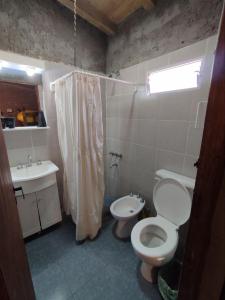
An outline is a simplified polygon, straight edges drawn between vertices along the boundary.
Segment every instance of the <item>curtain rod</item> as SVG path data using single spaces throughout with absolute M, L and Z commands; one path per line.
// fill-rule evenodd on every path
M 79 70 L 75 70 L 65 75 L 50 83 L 50 90 L 53 91 L 54 91 L 54 87 L 55 83 L 59 80 L 64 79 L 70 76 L 74 73 L 78 73 L 87 75 L 95 77 L 98 77 L 106 80 L 110 80 L 116 82 L 125 84 L 137 86 L 141 86 L 145 84 L 136 83 L 122 80 L 114 78 L 109 77 L 104 75 L 97 74 L 85 71 Z

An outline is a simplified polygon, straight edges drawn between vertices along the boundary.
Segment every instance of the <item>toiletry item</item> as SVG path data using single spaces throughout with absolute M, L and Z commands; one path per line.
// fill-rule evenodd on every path
M 46 127 L 47 126 L 43 111 L 40 111 L 38 114 L 38 127 Z
M 22 110 L 18 109 L 17 112 L 16 119 L 19 125 L 24 125 L 24 112 Z
M 25 111 L 24 112 L 25 122 L 26 126 L 33 126 L 37 125 L 38 121 L 37 122 L 38 112 L 34 111 L 31 111 L 27 110 Z
M 2 129 L 6 128 L 5 127 L 5 118 L 3 117 L 1 117 Z
M 5 127 L 10 128 L 15 128 L 15 118 L 13 117 L 5 117 L 4 119 Z

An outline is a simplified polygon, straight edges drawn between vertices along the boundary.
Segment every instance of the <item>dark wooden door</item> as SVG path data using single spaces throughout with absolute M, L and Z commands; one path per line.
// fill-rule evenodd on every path
M 34 300 L 35 298 L 31 277 L 21 230 L 13 188 L 10 171 L 6 148 L 1 125 L 0 123 L 0 292 L 1 300 Z
M 186 250 L 179 294 L 179 300 L 222 300 L 224 296 L 225 262 L 225 14 L 223 13 L 218 43 L 216 52 L 212 79 L 207 110 L 204 130 L 195 188 L 188 236 L 186 244 Z

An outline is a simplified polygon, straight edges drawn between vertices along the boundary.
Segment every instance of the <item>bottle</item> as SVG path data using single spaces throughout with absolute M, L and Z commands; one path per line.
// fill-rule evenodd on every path
M 46 127 L 47 126 L 43 111 L 39 111 L 38 116 L 38 127 Z

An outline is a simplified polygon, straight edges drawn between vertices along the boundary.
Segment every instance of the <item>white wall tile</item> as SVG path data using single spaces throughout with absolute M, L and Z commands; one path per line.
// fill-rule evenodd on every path
M 28 159 L 28 155 L 32 155 L 32 148 L 28 147 L 30 148 L 26 148 L 8 149 L 7 150 L 9 161 L 9 163 L 11 167 L 13 166 L 17 166 L 19 164 L 24 164 L 26 163 Z
M 32 144 L 31 131 L 25 131 L 27 132 L 21 131 L 13 131 L 11 132 L 4 132 L 4 135 L 7 149 L 15 149 L 32 148 Z
M 135 142 L 137 134 L 138 126 L 138 119 L 126 119 L 122 118 L 124 119 L 119 119 L 118 123 L 119 125 L 119 130 L 120 134 L 119 137 L 121 140 L 125 140 Z
M 158 122 L 157 131 L 157 148 L 169 150 L 181 153 L 184 153 L 185 151 L 186 142 L 188 126 L 188 123 L 184 121 L 160 121 Z
M 117 83 L 116 83 L 112 81 L 107 80 L 106 85 L 106 95 L 109 96 L 114 96 L 116 95 L 116 91 Z
M 194 99 L 196 98 L 192 99 L 190 107 L 190 117 L 189 121 L 194 122 L 196 121 L 196 116 L 197 118 L 197 127 L 204 127 L 205 118 L 207 105 L 208 99 Z M 197 111 L 199 103 L 200 101 L 201 103 L 199 108 L 198 117 L 197 115 Z
M 35 162 L 40 161 L 38 160 L 44 161 L 49 159 L 49 153 L 46 145 L 42 146 L 39 146 L 33 147 L 32 161 Z
M 107 118 L 106 121 L 106 136 L 109 138 L 119 138 L 120 135 L 119 118 Z
M 108 99 L 107 116 L 110 117 L 107 123 L 111 128 L 106 132 L 107 142 L 107 150 L 112 149 L 111 151 L 119 152 L 123 154 L 117 176 L 123 179 L 117 185 L 117 190 L 114 195 L 128 192 L 129 188 L 135 192 L 142 192 L 148 200 L 148 205 L 152 206 L 152 198 L 153 180 L 155 169 L 164 168 L 192 177 L 196 177 L 196 170 L 193 164 L 197 159 L 201 142 L 206 110 L 206 103 L 200 106 L 197 129 L 194 128 L 194 123 L 196 118 L 197 106 L 200 101 L 207 101 L 209 92 L 211 76 L 214 58 L 213 54 L 216 46 L 217 35 L 208 39 L 189 46 L 179 50 L 125 69 L 120 71 L 120 78 L 129 81 L 135 81 L 145 84 L 148 72 L 154 71 L 189 61 L 195 60 L 197 58 L 204 57 L 201 73 L 201 84 L 199 88 L 187 90 L 156 94 L 147 96 L 141 87 L 135 94 L 133 89 L 130 89 L 122 84 L 107 83 L 107 96 L 117 96 Z M 111 171 L 108 171 L 111 178 L 112 179 Z
M 165 169 L 174 172 L 181 173 L 182 171 L 183 164 L 184 160 L 184 156 L 185 155 L 174 152 L 163 150 L 158 149 L 157 153 L 156 168 L 157 170 L 161 169 Z
M 174 91 L 176 92 L 162 93 L 158 95 L 159 107 L 159 119 L 162 120 L 178 120 L 189 121 L 190 117 L 190 109 L 192 102 L 192 95 L 194 94 L 188 91 Z
M 135 133 L 134 136 L 133 142 L 144 146 L 155 146 L 156 140 L 156 135 L 157 133 L 156 128 L 157 124 L 155 120 L 149 119 L 138 119 L 134 121 L 136 121 L 136 125 L 133 129 Z
M 118 98 L 120 98 L 119 113 L 120 118 L 124 118 L 131 119 L 137 117 L 137 108 L 136 101 L 134 93 L 133 94 L 123 95 Z
M 4 137 L 5 135 L 5 140 L 8 154 L 9 158 L 10 166 L 14 166 L 20 163 L 25 164 L 27 161 L 29 155 L 31 155 L 33 163 L 39 160 L 49 160 L 49 154 L 47 144 L 48 139 L 47 138 L 47 130 L 33 130 L 31 131 L 25 131 L 5 132 Z
M 122 160 L 121 158 L 121 163 L 125 162 L 129 163 L 133 162 L 136 155 L 135 151 L 136 149 L 134 144 L 128 141 L 120 140 L 119 141 L 119 146 L 118 153 L 123 155 Z
M 213 54 L 215 53 L 218 41 L 218 35 L 213 35 L 215 36 L 212 36 L 207 39 L 206 48 L 206 53 L 208 54 L 212 53 Z
M 135 155 L 133 158 L 135 161 L 135 171 L 138 170 L 145 172 L 153 173 L 155 170 L 155 148 L 153 147 L 147 147 L 140 145 L 134 145 L 135 151 Z
M 201 87 L 200 85 L 201 90 L 206 92 L 208 97 L 209 92 L 212 75 L 214 62 L 214 54 L 207 54 L 203 59 L 200 73 L 201 77 L 200 76 L 200 81 Z
M 119 197 L 122 197 L 130 193 L 131 191 L 131 185 L 130 180 L 126 177 L 119 177 L 119 181 L 118 194 Z
M 157 119 L 159 112 L 159 100 L 157 94 L 148 96 L 147 97 L 146 92 L 139 92 L 135 94 L 135 110 L 137 117 L 137 118 L 142 119 L 147 119 L 145 118 L 152 119 Z
M 47 145 L 47 138 L 48 134 L 47 130 L 32 130 L 31 132 L 32 140 L 32 144 L 34 147 L 39 146 L 43 146 Z
M 151 209 L 152 207 L 152 195 L 154 179 L 154 173 L 151 173 L 143 171 L 142 172 L 138 172 L 134 173 L 131 179 L 131 186 L 132 192 L 136 193 L 140 193 L 143 198 L 144 198 L 146 202 L 146 206 Z
M 190 156 L 186 155 L 184 161 L 184 163 L 182 173 L 183 175 L 188 176 L 192 178 L 195 178 L 197 173 L 197 170 L 195 166 L 194 168 L 194 164 L 198 159 L 198 157 Z
M 120 109 L 120 105 L 122 98 L 122 96 L 109 96 L 108 98 L 107 96 L 106 111 L 106 116 L 110 118 L 111 117 L 119 117 Z
M 200 149 L 202 140 L 203 128 L 195 128 L 195 127 L 193 123 L 190 123 L 188 130 L 187 143 L 186 153 L 189 155 L 195 156 L 199 156 Z

